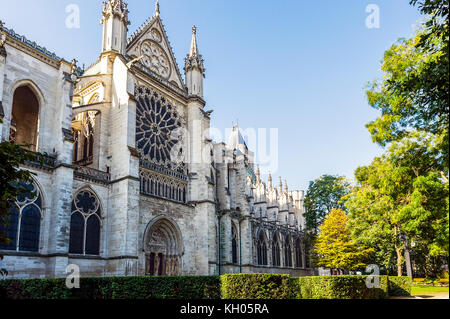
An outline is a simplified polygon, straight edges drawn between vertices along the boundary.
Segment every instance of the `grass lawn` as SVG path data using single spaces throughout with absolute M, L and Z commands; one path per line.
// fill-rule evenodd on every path
M 433 286 L 417 285 L 413 285 L 411 290 L 411 294 L 414 295 L 419 295 L 434 294 L 438 293 L 445 292 L 449 293 L 449 287 L 439 287 Z

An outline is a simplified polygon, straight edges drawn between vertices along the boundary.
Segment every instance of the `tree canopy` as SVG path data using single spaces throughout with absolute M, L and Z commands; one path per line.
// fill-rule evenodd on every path
M 396 260 L 398 275 L 402 274 L 404 244 L 401 235 L 405 234 L 412 243 L 430 258 L 448 255 L 448 218 L 449 214 L 448 205 L 448 184 L 442 178 L 434 164 L 435 149 L 433 145 L 433 138 L 423 133 L 416 133 L 415 136 L 393 144 L 383 156 L 376 158 L 368 167 L 361 167 L 356 170 L 355 175 L 358 183 L 351 194 L 346 197 L 346 205 L 350 214 L 350 219 L 349 223 L 353 238 L 357 241 L 375 249 L 376 262 L 388 268 Z
M 314 248 L 315 260 L 316 265 L 338 270 L 357 270 L 365 267 L 366 265 L 364 261 L 373 250 L 362 245 L 358 245 L 353 242 L 350 237 L 350 233 L 347 228 L 347 222 L 348 220 L 345 212 L 340 209 L 332 209 L 319 227 L 319 234 Z
M 326 215 L 333 209 L 339 209 L 346 210 L 344 203 L 341 200 L 343 196 L 349 193 L 350 189 L 350 184 L 345 177 L 341 176 L 324 175 L 314 181 L 310 182 L 305 198 L 305 212 L 306 228 L 309 230 L 313 230 L 317 232 L 318 227 L 323 221 Z
M 449 185 L 448 179 L 449 169 L 449 54 L 448 0 L 410 0 L 411 4 L 417 6 L 421 12 L 427 15 L 427 19 L 410 39 L 401 39 L 385 52 L 382 64 L 383 79 L 369 83 L 367 93 L 369 105 L 380 111 L 381 115 L 366 126 L 375 142 L 389 149 L 382 156 L 375 158 L 369 166 L 358 168 L 355 173 L 357 185 L 345 199 L 349 214 L 349 221 L 352 237 L 358 242 L 374 248 L 376 262 L 389 268 L 395 262 L 400 276 L 404 262 L 403 252 L 405 247 L 405 240 L 414 251 L 415 259 L 425 269 L 425 273 L 435 275 L 442 256 L 449 256 L 449 203 L 448 199 Z
M 418 6 L 422 13 L 429 15 L 426 23 L 422 24 L 412 39 L 401 39 L 385 52 L 382 67 L 384 74 L 383 80 L 369 83 L 367 93 L 369 104 L 374 108 L 381 111 L 381 116 L 367 125 L 374 141 L 384 146 L 394 141 L 399 141 L 418 131 L 436 135 L 435 148 L 440 151 L 444 166 L 442 173 L 448 177 L 449 160 L 448 156 L 449 122 L 449 50 L 448 1 L 442 0 L 428 0 L 422 1 L 412 0 L 411 4 Z

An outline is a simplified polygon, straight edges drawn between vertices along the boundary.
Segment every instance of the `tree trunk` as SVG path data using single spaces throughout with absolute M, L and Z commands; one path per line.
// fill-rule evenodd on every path
M 402 276 L 402 262 L 403 256 L 402 252 L 401 245 L 399 242 L 399 239 L 398 226 L 395 226 L 394 229 L 395 238 L 395 242 L 394 244 L 397 257 L 397 274 L 398 276 Z

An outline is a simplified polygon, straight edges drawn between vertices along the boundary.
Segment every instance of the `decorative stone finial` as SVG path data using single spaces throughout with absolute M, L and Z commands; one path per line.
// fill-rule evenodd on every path
M 285 186 L 284 184 L 285 190 L 285 192 L 288 193 L 288 187 L 287 180 L 285 180 Z
M 3 34 L 4 23 L 1 19 L 0 22 L 0 47 L 1 49 L 4 45 L 6 41 L 6 35 Z
M 155 16 L 159 16 L 160 14 L 160 9 L 159 0 L 157 0 L 155 6 Z
M 76 72 L 77 66 L 77 62 L 79 62 L 75 59 L 74 58 L 71 62 L 71 74 L 75 74 Z
M 260 178 L 260 169 L 258 164 L 257 166 L 256 175 L 256 179 L 258 183 L 259 183 L 261 179 Z
M 192 39 L 191 46 L 190 50 L 189 57 L 192 57 L 191 58 L 199 55 L 196 36 L 197 29 L 195 25 L 192 28 Z
M 189 53 L 185 59 L 185 67 L 184 69 L 186 73 L 193 70 L 197 70 L 201 72 L 204 78 L 205 72 L 206 70 L 204 66 L 204 61 L 202 57 L 199 53 L 196 34 L 197 34 L 197 30 L 196 26 L 192 26 L 192 38 L 191 45 Z

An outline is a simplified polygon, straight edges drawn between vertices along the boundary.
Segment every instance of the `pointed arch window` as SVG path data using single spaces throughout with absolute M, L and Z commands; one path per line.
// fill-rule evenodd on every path
M 238 262 L 238 234 L 234 225 L 232 225 L 231 228 L 231 237 L 232 255 L 232 262 L 233 264 L 237 264 Z
M 99 201 L 96 195 L 92 192 L 88 190 L 83 190 L 75 195 L 72 204 L 72 209 L 70 230 L 69 253 L 73 254 L 88 255 L 99 255 L 100 251 L 101 218 L 101 210 Z
M 38 147 L 39 125 L 39 114 L 40 108 L 39 101 L 36 95 L 28 85 L 17 87 L 14 93 L 13 98 L 11 118 L 10 133 L 9 139 L 11 143 L 21 145 L 26 149 L 32 151 L 37 151 Z
M 93 111 L 89 111 L 87 112 L 81 113 L 75 116 L 72 122 L 72 127 L 75 143 L 74 141 L 73 156 L 73 162 L 78 165 L 83 166 L 91 165 L 93 163 L 94 153 L 94 139 L 96 122 L 99 112 Z
M 296 241 L 295 248 L 295 267 L 300 268 L 304 267 L 303 266 L 303 260 L 302 249 L 301 240 L 299 237 Z
M 273 237 L 272 257 L 273 266 L 279 267 L 281 264 L 280 258 L 281 252 L 279 238 L 277 233 L 275 233 Z
M 16 199 L 15 203 L 11 206 L 9 216 L 4 217 L 0 225 L 0 231 L 8 241 L 7 243 L 0 243 L 0 250 L 7 250 L 37 252 L 39 252 L 40 233 L 42 217 L 42 196 L 38 187 L 34 184 L 27 184 L 20 182 L 18 185 L 26 190 L 24 194 Z
M 285 266 L 288 267 L 292 267 L 292 251 L 291 238 L 288 234 L 285 238 L 285 245 L 284 249 L 285 255 Z
M 263 231 L 260 231 L 257 242 L 257 261 L 258 265 L 267 265 L 267 246 L 265 238 L 264 233 Z

